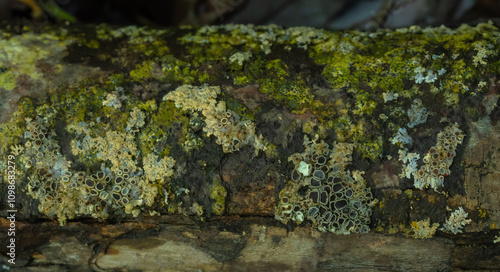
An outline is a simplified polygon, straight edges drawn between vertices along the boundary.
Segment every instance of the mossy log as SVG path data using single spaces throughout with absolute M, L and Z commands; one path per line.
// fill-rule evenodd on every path
M 3 269 L 14 271 L 329 271 L 417 271 L 500 270 L 500 115 L 498 77 L 500 73 L 500 31 L 492 22 L 473 26 L 399 29 L 370 32 L 349 31 L 335 32 L 303 27 L 285 29 L 277 26 L 226 25 L 198 28 L 157 29 L 132 27 L 90 26 L 0 26 L 0 160 L 1 228 L 7 230 L 0 235 Z

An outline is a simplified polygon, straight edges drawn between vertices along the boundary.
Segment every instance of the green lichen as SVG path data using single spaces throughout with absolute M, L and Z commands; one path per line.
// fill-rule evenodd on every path
M 161 58 L 162 64 L 162 69 L 163 77 L 162 79 L 167 82 L 179 82 L 183 84 L 191 84 L 197 81 L 201 82 L 198 77 L 198 72 L 196 67 L 191 67 L 192 65 L 188 62 L 180 60 L 171 55 L 167 55 Z M 203 74 L 202 76 L 203 80 L 206 80 L 206 76 Z
M 288 73 L 288 67 L 282 60 L 278 59 L 267 61 L 261 59 L 257 59 L 248 65 L 249 74 L 245 69 L 234 73 L 235 80 L 242 80 L 241 83 L 246 84 L 250 82 L 260 84 L 259 91 L 266 94 L 271 94 L 276 101 L 284 104 L 292 110 L 300 110 L 312 104 L 314 98 L 309 89 L 300 75 L 292 76 Z
M 319 64 L 326 65 L 323 73 L 333 88 L 343 88 L 347 87 L 361 89 L 368 87 L 375 92 L 406 92 L 404 82 L 414 82 L 422 87 L 435 86 L 442 92 L 455 92 L 475 94 L 486 89 L 478 86 L 477 78 L 484 72 L 494 72 L 490 59 L 498 57 L 492 49 L 497 39 L 496 28 L 489 24 L 480 24 L 475 28 L 463 26 L 454 31 L 444 27 L 424 29 L 414 27 L 394 31 L 380 30 L 374 33 L 334 33 L 330 39 L 314 46 L 311 52 L 311 57 Z
M 177 122 L 184 123 L 188 121 L 188 118 L 184 115 L 182 113 L 175 105 L 173 101 L 162 101 L 159 106 L 158 108 L 158 112 L 152 116 L 153 121 L 158 125 L 165 127 L 165 128 L 170 126 L 173 122 Z
M 221 184 L 218 178 L 216 176 L 213 180 L 213 182 L 210 187 L 210 197 L 212 200 L 212 212 L 216 215 L 221 215 L 224 213 L 226 196 L 227 196 L 227 192 L 225 188 Z
M 10 70 L 6 69 L 0 69 L 0 88 L 2 88 L 8 91 L 10 91 L 14 89 L 16 85 L 16 82 L 15 82 L 13 73 Z
M 168 155 L 169 149 L 165 147 L 161 150 L 157 147 L 161 141 L 166 135 L 165 131 L 155 124 L 150 124 L 145 127 L 138 135 L 139 143 L 139 148 L 142 154 L 148 154 L 154 151 L 162 153 L 161 155 Z
M 152 62 L 150 61 L 145 61 L 142 64 L 138 64 L 134 70 L 130 71 L 130 76 L 132 80 L 136 81 L 140 81 L 146 79 L 152 78 L 152 73 L 151 75 L 152 69 Z

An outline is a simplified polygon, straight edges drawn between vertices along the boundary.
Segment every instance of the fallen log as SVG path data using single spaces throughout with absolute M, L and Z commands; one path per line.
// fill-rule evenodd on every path
M 88 26 L 0 27 L 0 83 L 1 195 L 3 268 L 16 271 L 115 270 L 133 271 L 338 270 L 444 271 L 466 269 L 500 270 L 499 234 L 500 204 L 500 153 L 498 87 L 500 32 L 491 22 L 473 26 L 399 29 L 370 32 L 349 31 L 339 32 L 300 27 L 286 29 L 276 26 L 227 25 L 198 28 L 159 29 L 132 27 Z

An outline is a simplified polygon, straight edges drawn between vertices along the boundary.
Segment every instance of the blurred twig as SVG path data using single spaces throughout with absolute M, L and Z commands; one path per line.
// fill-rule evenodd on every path
M 39 2 L 40 7 L 50 15 L 54 17 L 57 20 L 64 21 L 68 21 L 73 23 L 77 21 L 76 17 L 75 17 L 71 14 L 67 12 L 63 9 L 59 7 L 59 6 L 56 2 L 52 0 L 53 1 L 46 1 L 48 2 L 40 1 Z
M 39 5 L 37 4 L 35 0 L 17 0 L 20 2 L 25 4 L 31 8 L 33 18 L 38 19 L 42 17 L 43 12 Z

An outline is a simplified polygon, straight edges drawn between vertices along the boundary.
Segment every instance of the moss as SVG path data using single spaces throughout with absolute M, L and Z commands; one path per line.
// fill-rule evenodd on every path
M 142 110 L 149 114 L 149 113 L 154 112 L 156 112 L 157 108 L 157 105 L 155 100 L 151 99 L 144 102 L 139 101 L 137 107 Z
M 382 30 L 371 34 L 360 33 L 356 37 L 354 32 L 343 35 L 339 33 L 332 34 L 332 38 L 325 42 L 317 44 L 312 48 L 311 57 L 319 64 L 326 65 L 323 73 L 333 88 L 343 88 L 347 87 L 361 89 L 368 87 L 374 91 L 390 91 L 401 92 L 405 91 L 404 82 L 414 81 L 420 67 L 425 70 L 424 77 L 429 71 L 435 74 L 440 73 L 435 81 L 426 80 L 424 85 L 428 84 L 436 86 L 442 92 L 476 93 L 471 87 L 477 84 L 476 80 L 480 77 L 482 71 L 493 71 L 495 63 L 489 62 L 494 53 L 491 46 L 497 42 L 491 33 L 498 30 L 491 25 L 481 24 L 476 28 L 462 26 L 452 35 L 442 35 L 450 30 L 446 28 L 422 29 L 415 27 L 393 31 Z M 485 68 L 480 68 L 482 63 Z M 479 28 L 481 33 L 479 40 Z
M 270 94 L 273 99 L 293 110 L 300 110 L 312 104 L 314 98 L 309 89 L 300 75 L 292 76 L 288 73 L 288 67 L 282 60 L 278 59 L 267 61 L 260 59 L 258 59 L 250 64 L 248 68 L 234 73 L 235 80 L 243 84 L 247 84 L 250 82 L 254 82 L 260 84 L 259 91 L 266 94 Z M 252 78 L 247 77 L 251 75 Z
M 30 97 L 24 97 L 20 98 L 17 104 L 19 116 L 21 118 L 34 117 L 35 111 L 35 107 L 33 101 Z
M 255 114 L 257 114 L 260 110 L 260 108 L 256 108 L 253 112 L 245 106 L 240 100 L 233 98 L 228 95 L 224 94 L 226 93 L 221 93 L 218 97 L 226 103 L 226 109 L 230 110 L 237 113 L 243 121 L 244 120 L 250 120 L 254 121 L 255 119 Z
M 142 53 L 146 56 L 150 57 L 153 56 L 162 56 L 167 54 L 171 52 L 165 41 L 160 39 L 155 39 L 155 40 L 148 42 L 146 42 L 132 43 L 130 47 L 133 52 Z
M 189 118 L 185 115 L 184 115 L 180 109 L 176 108 L 174 102 L 170 101 L 164 101 L 160 103 L 157 111 L 151 114 L 151 118 L 152 122 L 146 125 L 140 136 L 145 141 L 141 143 L 141 148 L 145 154 L 154 149 L 163 156 L 168 155 L 170 151 L 171 143 L 167 144 L 165 142 L 167 138 L 171 141 L 174 139 L 180 144 L 184 143 L 187 139 L 189 124 Z M 174 134 L 171 132 L 172 128 L 178 128 L 179 130 Z
M 121 73 L 116 73 L 118 74 L 113 74 L 108 77 L 106 83 L 114 86 L 118 86 L 123 83 L 124 79 L 124 75 Z

